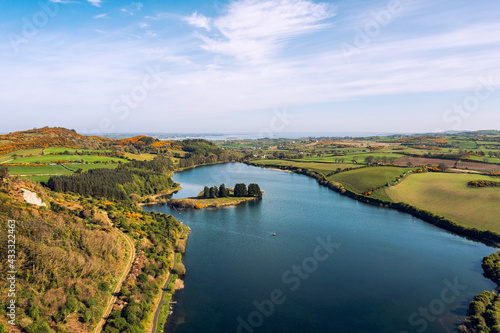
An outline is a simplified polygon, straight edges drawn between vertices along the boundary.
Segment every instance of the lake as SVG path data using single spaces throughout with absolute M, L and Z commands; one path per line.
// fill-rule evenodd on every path
M 173 178 L 184 188 L 174 197 L 180 198 L 197 195 L 205 185 L 212 186 L 223 183 L 228 187 L 234 187 L 235 183 L 257 183 L 264 192 L 262 200 L 244 203 L 238 206 L 211 210 L 174 210 L 165 205 L 148 206 L 144 209 L 172 214 L 191 229 L 184 261 L 187 271 L 183 289 L 176 292 L 173 313 L 167 325 L 168 332 L 182 333 L 187 332 L 350 332 L 383 333 L 420 332 L 455 332 L 473 297 L 481 291 L 495 289 L 495 284 L 482 276 L 481 259 L 496 249 L 447 232 L 404 213 L 360 203 L 317 184 L 315 180 L 302 175 L 260 168 L 238 163 L 229 163 L 192 169 L 175 174 Z

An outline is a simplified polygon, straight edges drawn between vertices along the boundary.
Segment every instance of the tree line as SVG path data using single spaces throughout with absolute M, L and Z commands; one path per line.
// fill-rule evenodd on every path
M 234 188 L 233 193 L 234 197 L 253 197 L 262 198 L 262 192 L 258 184 L 253 183 L 249 184 L 247 189 L 246 184 L 242 183 L 237 183 Z M 204 187 L 203 196 L 204 198 L 208 198 L 229 197 L 230 193 L 229 189 L 225 187 L 225 184 L 221 184 L 219 187 L 215 186 L 211 187 L 207 186 Z

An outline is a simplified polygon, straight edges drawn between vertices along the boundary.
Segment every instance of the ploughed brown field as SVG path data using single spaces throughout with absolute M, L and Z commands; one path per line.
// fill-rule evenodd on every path
M 408 162 L 412 162 L 412 166 L 416 166 L 427 165 L 437 166 L 441 163 L 443 163 L 448 167 L 454 167 L 456 160 L 440 159 L 431 158 L 411 157 L 402 157 L 395 160 L 394 164 L 406 166 Z
M 458 166 L 459 169 L 465 169 L 476 170 L 485 172 L 500 173 L 500 165 L 496 164 L 483 163 L 466 161 L 461 161 Z
M 408 162 L 412 162 L 412 166 L 417 166 L 428 165 L 437 166 L 442 162 L 447 167 L 451 168 L 455 166 L 456 160 L 441 159 L 417 157 L 402 157 L 395 160 L 394 164 L 399 165 L 406 166 Z M 461 161 L 458 166 L 458 169 L 464 169 L 481 171 L 483 172 L 500 173 L 500 165 L 496 164 L 475 162 L 467 161 Z

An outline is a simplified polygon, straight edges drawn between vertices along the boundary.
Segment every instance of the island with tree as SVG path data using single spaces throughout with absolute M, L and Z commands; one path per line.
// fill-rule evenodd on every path
M 203 190 L 195 197 L 176 199 L 169 199 L 167 202 L 168 205 L 178 208 L 192 208 L 196 209 L 209 208 L 215 208 L 225 206 L 231 206 L 239 204 L 243 202 L 261 199 L 263 194 L 258 184 L 252 183 L 247 186 L 243 183 L 238 183 L 232 188 L 227 188 L 224 183 L 219 186 L 205 186 Z

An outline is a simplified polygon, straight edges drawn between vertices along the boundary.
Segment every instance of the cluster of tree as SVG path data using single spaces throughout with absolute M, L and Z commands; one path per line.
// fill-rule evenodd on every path
M 500 187 L 500 182 L 490 181 L 485 181 L 479 180 L 481 181 L 472 181 L 468 182 L 468 186 L 473 187 Z
M 249 184 L 248 189 L 245 183 L 239 183 L 235 185 L 233 193 L 234 197 L 253 197 L 262 198 L 262 192 L 258 184 L 253 183 Z M 215 186 L 211 187 L 206 186 L 204 187 L 203 196 L 207 198 L 229 197 L 231 191 L 227 188 L 222 183 L 219 187 Z
M 260 189 L 259 185 L 254 183 L 249 184 L 248 188 L 247 190 L 246 184 L 242 183 L 237 183 L 234 188 L 234 196 L 237 197 L 254 197 L 261 198 L 262 196 L 262 192 Z
M 169 159 L 159 156 L 154 159 L 149 161 L 133 161 L 129 163 L 120 165 L 115 170 L 105 169 L 92 169 L 87 172 L 70 175 L 52 176 L 45 185 L 54 191 L 78 193 L 87 196 L 105 197 L 114 200 L 127 200 L 132 193 L 143 195 L 153 194 L 163 190 L 167 189 L 173 185 L 173 181 L 167 172 L 171 164 Z
M 493 292 L 489 291 L 483 291 L 483 292 L 475 296 L 473 301 L 469 305 L 467 316 L 465 323 L 459 327 L 459 331 L 463 333 L 500 333 L 500 296 Z
M 189 152 L 179 160 L 179 167 L 184 168 L 198 165 L 218 163 L 222 162 L 241 161 L 242 159 L 241 154 L 223 149 L 217 146 L 213 143 L 202 139 L 192 139 L 188 140 L 184 140 L 179 143 L 184 151 Z
M 211 187 L 205 186 L 204 189 L 204 197 L 207 198 L 227 197 L 229 197 L 230 191 L 226 188 L 224 184 L 221 184 L 219 187 L 215 186 Z
M 397 158 L 392 158 L 385 156 L 380 157 L 380 156 L 375 157 L 371 155 L 370 155 L 365 158 L 365 163 L 369 165 L 372 164 L 376 164 L 380 163 L 387 164 L 393 164 L 394 162 Z
M 9 172 L 8 167 L 4 165 L 0 165 L 0 180 L 2 180 L 7 177 Z

